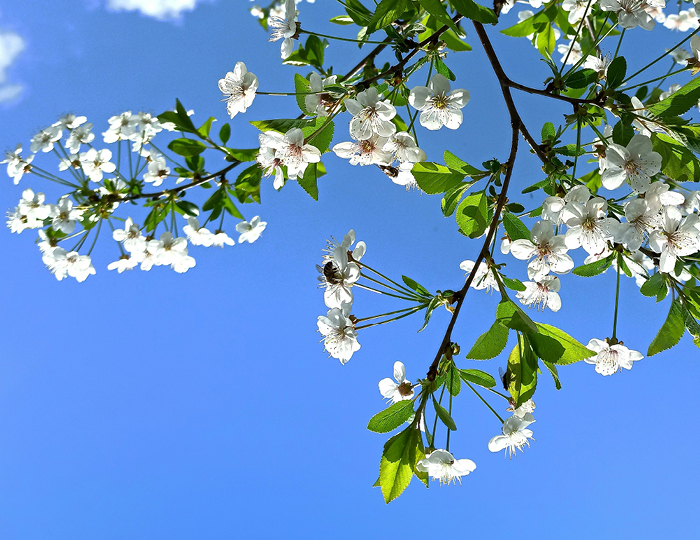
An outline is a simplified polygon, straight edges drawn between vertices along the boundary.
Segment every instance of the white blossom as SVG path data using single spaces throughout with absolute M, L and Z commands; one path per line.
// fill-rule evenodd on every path
M 117 270 L 120 274 L 127 270 L 132 270 L 138 263 L 138 261 L 128 255 L 122 255 L 118 260 L 111 263 L 107 266 L 107 270 Z
M 573 40 L 572 36 L 566 36 L 570 40 L 568 44 L 558 44 L 557 49 L 558 53 L 562 55 L 561 61 L 566 63 L 564 65 L 575 64 L 582 58 L 582 52 L 580 42 Z
M 280 16 L 270 16 L 268 20 L 268 26 L 273 30 L 269 39 L 272 42 L 283 39 L 281 50 L 281 58 L 284 59 L 288 58 L 292 52 L 294 47 L 294 42 L 293 38 L 297 32 L 297 16 L 299 12 L 296 10 L 294 0 L 285 0 L 285 6 L 284 15 Z
M 95 136 L 92 131 L 93 123 L 88 123 L 71 130 L 70 134 L 66 142 L 66 147 L 74 154 L 79 152 L 81 144 L 88 144 L 94 140 Z
M 51 126 L 43 130 L 42 130 L 31 139 L 30 152 L 35 153 L 40 151 L 47 152 L 52 151 L 56 142 L 59 141 L 62 135 L 62 130 L 57 126 Z
M 115 241 L 122 242 L 125 250 L 130 253 L 136 253 L 144 251 L 146 248 L 146 240 L 142 235 L 138 224 L 135 224 L 129 216 L 125 221 L 124 229 L 115 229 L 112 234 Z
M 638 26 L 646 30 L 653 30 L 655 23 L 654 19 L 644 10 L 647 4 L 646 0 L 601 0 L 601 9 L 604 11 L 612 11 L 618 13 L 618 22 L 624 29 L 632 29 Z
M 22 198 L 19 202 L 18 207 L 21 213 L 27 217 L 28 222 L 32 228 L 43 226 L 43 221 L 48 218 L 52 208 L 48 205 L 44 204 L 45 196 L 43 193 L 35 193 L 30 189 L 25 189 L 22 194 Z
M 490 293 L 493 289 L 498 290 L 498 283 L 490 268 L 486 262 L 482 261 L 477 269 L 474 277 L 470 285 L 470 287 L 476 290 L 485 290 Z M 460 262 L 460 268 L 468 274 L 470 274 L 474 266 L 474 261 L 468 260 Z
M 278 159 L 280 164 L 287 167 L 287 174 L 288 178 L 294 180 L 299 176 L 303 176 L 308 164 L 319 162 L 321 154 L 319 149 L 310 144 L 305 144 L 303 131 L 298 128 L 292 128 L 284 135 L 271 131 L 263 133 L 264 137 L 260 137 L 261 147 L 261 155 L 264 147 L 269 147 L 275 150 L 275 158 Z
M 416 86 L 409 93 L 409 104 L 421 112 L 420 117 L 420 124 L 430 130 L 437 130 L 444 126 L 450 129 L 457 129 L 463 121 L 463 115 L 461 109 L 470 101 L 470 93 L 464 89 L 456 89 L 451 91 L 451 86 L 449 80 L 441 74 L 435 74 L 431 79 L 428 87 Z
M 237 62 L 234 68 L 234 71 L 226 73 L 225 77 L 217 82 L 220 90 L 225 96 L 224 100 L 227 102 L 227 112 L 232 119 L 240 112 L 244 114 L 253 101 L 258 87 L 258 78 L 252 73 L 247 71 L 245 64 L 242 62 Z
M 86 122 L 87 118 L 84 116 L 76 116 L 75 114 L 69 113 L 60 118 L 57 122 L 53 124 L 54 127 L 58 127 L 61 129 L 65 129 L 72 130 L 79 127 Z
M 347 98 L 344 102 L 348 112 L 354 116 L 350 122 L 350 135 L 355 139 L 360 141 L 369 139 L 374 135 L 381 137 L 389 137 L 396 132 L 396 127 L 391 120 L 397 114 L 394 106 L 387 100 L 380 101 L 380 97 L 375 87 L 371 87 L 357 94 L 357 99 Z
M 71 234 L 75 228 L 76 222 L 82 218 L 83 211 L 78 209 L 73 209 L 73 201 L 66 197 L 64 197 L 59 200 L 57 205 L 50 205 L 50 217 L 53 217 L 52 226 L 53 230 L 59 230 L 66 234 Z
M 392 403 L 396 403 L 403 400 L 409 400 L 413 398 L 414 394 L 413 388 L 410 381 L 406 379 L 405 365 L 402 362 L 398 361 L 394 363 L 393 370 L 394 378 L 396 382 L 390 378 L 385 378 L 378 382 L 379 390 L 383 397 Z
M 649 188 L 652 176 L 656 175 L 661 170 L 661 155 L 653 150 L 653 146 L 650 138 L 641 134 L 636 134 L 630 141 L 626 147 L 613 143 L 609 145 L 606 151 L 606 166 L 601 175 L 601 183 L 607 190 L 614 190 L 621 186 L 624 182 L 628 181 L 633 190 L 639 193 L 644 193 Z
M 309 94 L 304 97 L 305 106 L 310 115 L 315 115 L 324 117 L 329 115 L 327 100 L 328 95 L 324 93 L 325 87 L 336 84 L 337 80 L 337 76 L 335 75 L 322 79 L 318 73 L 312 72 L 309 78 L 310 91 L 315 93 Z
M 620 371 L 624 368 L 630 371 L 633 362 L 642 359 L 643 355 L 637 351 L 628 349 L 621 341 L 611 346 L 606 338 L 605 341 L 593 338 L 589 341 L 587 348 L 597 353 L 596 355 L 584 359 L 586 363 L 595 365 L 595 371 L 605 376 L 613 374 Z
M 207 247 L 213 246 L 214 241 L 213 234 L 207 229 L 203 227 L 200 227 L 198 220 L 194 217 L 189 217 L 187 220 L 188 224 L 183 227 L 183 231 L 187 235 L 188 239 L 192 245 L 197 245 Z
M 511 253 L 516 259 L 527 260 L 534 258 L 528 265 L 528 277 L 532 280 L 536 281 L 540 280 L 551 271 L 561 274 L 569 272 L 574 267 L 574 263 L 570 256 L 565 253 L 569 250 L 563 236 L 554 236 L 554 223 L 548 220 L 543 220 L 536 223 L 531 230 L 531 240 L 521 239 L 513 241 L 511 245 Z
M 561 286 L 560 278 L 554 276 L 548 275 L 543 277 L 538 281 L 535 282 L 527 281 L 523 283 L 527 290 L 516 292 L 516 298 L 523 304 L 543 311 L 548 306 L 552 312 L 556 312 L 561 308 L 561 300 L 558 292 Z
M 169 177 L 170 171 L 166 164 L 166 161 L 164 157 L 159 157 L 154 159 L 148 163 L 148 168 L 146 173 L 144 173 L 143 180 L 148 183 L 152 183 L 154 187 L 160 186 L 165 178 Z
M 116 165 L 110 162 L 112 155 L 111 151 L 107 149 L 96 150 L 94 147 L 80 154 L 80 159 L 83 170 L 92 182 L 101 182 L 104 173 L 113 173 L 116 169 Z
M 607 203 L 602 197 L 594 197 L 584 204 L 574 202 L 567 204 L 562 212 L 562 219 L 568 228 L 565 237 L 566 246 L 570 249 L 576 249 L 582 246 L 589 255 L 599 255 L 607 246 L 607 241 L 613 239 L 619 222 L 612 218 L 607 218 Z
M 320 286 L 325 288 L 324 295 L 324 301 L 327 307 L 331 308 L 336 307 L 341 307 L 342 303 L 352 304 L 353 300 L 353 294 L 351 288 L 360 276 L 360 268 L 356 263 L 348 259 L 348 253 L 349 245 L 344 242 L 335 249 L 325 261 L 323 267 L 317 266 L 321 274 L 318 278 L 320 282 Z M 364 241 L 357 245 L 363 244 L 364 246 Z
M 241 243 L 247 242 L 252 243 L 258 239 L 266 227 L 268 223 L 261 221 L 259 216 L 255 216 L 250 222 L 244 221 L 239 222 L 236 226 L 236 231 L 240 234 L 238 242 Z
M 136 132 L 137 126 L 136 117 L 132 115 L 131 111 L 126 111 L 109 119 L 110 128 L 105 132 L 103 134 L 104 142 L 110 144 L 122 140 L 129 140 Z
M 488 449 L 492 452 L 497 452 L 505 449 L 507 455 L 514 456 L 517 450 L 523 451 L 524 446 L 529 444 L 528 439 L 533 439 L 531 430 L 526 427 L 536 421 L 530 412 L 525 412 L 522 416 L 514 415 L 506 419 L 502 427 L 502 435 L 495 436 L 488 442 Z
M 212 240 L 211 247 L 218 247 L 223 248 L 225 244 L 231 246 L 235 245 L 234 240 L 227 235 L 223 230 L 216 230 L 212 236 Z
M 371 138 L 359 141 L 338 143 L 331 149 L 337 156 L 345 159 L 349 159 L 350 165 L 355 165 L 360 164 L 361 166 L 372 165 L 378 165 L 389 166 L 393 160 L 391 152 L 384 150 L 388 140 L 386 137 L 381 137 L 374 134 Z
M 652 250 L 661 254 L 659 268 L 661 272 L 668 273 L 673 271 L 678 257 L 690 255 L 698 251 L 700 239 L 700 232 L 698 228 L 698 214 L 690 214 L 684 219 L 678 207 L 668 206 L 662 210 L 662 230 L 655 230 L 650 233 L 649 240 L 649 245 Z
M 450 452 L 442 449 L 437 449 L 416 463 L 416 469 L 422 472 L 426 472 L 435 480 L 439 480 L 441 485 L 445 484 L 449 484 L 453 481 L 461 481 L 461 477 L 467 475 L 475 470 L 476 466 L 472 460 L 468 459 L 462 459 L 456 460 Z
M 326 316 L 319 316 L 317 322 L 318 330 L 323 336 L 325 350 L 333 357 L 339 359 L 342 364 L 345 364 L 360 347 L 360 345 L 357 340 L 357 333 L 354 328 L 350 313 L 351 305 L 347 303 L 343 303 L 340 308 L 336 307 L 329 309 Z

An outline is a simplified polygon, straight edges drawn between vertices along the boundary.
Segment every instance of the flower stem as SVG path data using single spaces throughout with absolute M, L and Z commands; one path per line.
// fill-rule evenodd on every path
M 408 294 L 408 292 L 402 289 L 399 289 L 383 283 L 382 282 L 364 274 L 361 274 L 361 276 L 368 280 L 401 294 Z M 416 300 L 421 300 L 424 298 L 411 291 L 410 295 L 415 296 Z
M 372 320 L 378 318 L 408 311 L 415 310 L 415 306 L 403 309 L 385 313 L 367 317 L 360 318 L 356 318 L 356 322 L 360 322 Z
M 614 318 L 612 334 L 612 340 L 615 341 L 616 339 L 616 332 L 618 313 L 619 296 L 620 284 L 620 274 L 622 259 L 622 254 L 618 252 L 617 271 L 616 288 L 616 292 L 614 312 Z
M 100 219 L 97 226 L 97 230 L 95 236 L 87 254 L 89 256 L 95 246 L 100 233 L 101 228 L 103 220 L 101 219 Z
M 369 44 L 384 44 L 384 42 L 374 41 L 367 41 L 348 38 L 345 38 L 329 35 L 319 33 L 300 29 L 299 32 L 301 34 L 316 35 L 314 36 L 320 37 L 337 40 L 356 43 Z
M 438 416 L 436 412 L 432 433 L 433 433 L 433 444 L 435 439 L 436 433 L 436 431 Z M 438 401 L 439 405 L 441 403 L 444 393 L 446 387 L 443 385 L 440 397 Z
M 360 288 L 374 292 L 380 294 L 382 294 L 408 301 L 414 302 L 416 300 L 413 298 L 405 297 L 382 291 L 376 289 L 362 284 L 355 283 L 354 286 Z
M 566 64 L 569 57 L 573 49 L 573 44 L 579 35 L 583 26 L 585 20 L 593 0 L 589 0 L 580 22 L 577 28 L 574 36 L 571 40 L 572 45 L 568 50 L 563 61 L 562 69 Z
M 674 72 L 670 72 L 665 75 L 657 77 L 629 87 L 626 87 L 625 90 L 629 90 L 651 83 L 657 81 L 662 81 L 669 77 L 677 74 L 687 70 L 687 68 L 683 67 Z
M 416 312 L 424 308 L 424 306 L 416 307 L 412 309 L 413 310 L 402 315 L 389 319 L 375 323 L 355 327 L 355 330 L 357 330 L 388 323 L 405 317 L 411 315 Z
M 469 387 L 479 398 L 493 413 L 501 422 L 502 423 L 504 423 L 504 421 L 500 416 L 476 390 L 468 381 L 464 381 Z
M 666 56 L 671 53 L 694 35 L 700 32 L 700 28 L 696 29 L 672 48 L 665 52 L 654 60 L 623 80 L 621 84 L 623 84 L 634 77 L 647 69 L 662 59 Z
M 409 289 L 405 286 L 400 284 L 384 275 L 366 264 L 358 261 L 353 261 L 362 267 L 367 268 L 367 269 L 383 278 L 389 282 L 395 285 L 406 292 L 410 294 L 415 294 L 415 291 Z
M 620 32 L 620 37 L 614 54 L 613 59 L 617 58 L 621 44 L 622 41 L 625 34 L 626 28 L 623 27 L 623 29 L 621 33 Z

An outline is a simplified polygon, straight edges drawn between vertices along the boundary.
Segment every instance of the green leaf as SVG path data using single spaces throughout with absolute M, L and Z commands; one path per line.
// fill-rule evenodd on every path
M 552 25 L 545 25 L 537 35 L 536 40 L 536 46 L 539 52 L 546 58 L 550 57 L 556 45 L 556 38 L 554 29 Z
M 693 314 L 685 306 L 681 305 L 683 318 L 685 323 L 685 327 L 693 339 L 693 343 L 698 347 L 700 347 L 700 325 Z
M 393 404 L 386 409 L 373 416 L 370 420 L 367 427 L 368 430 L 377 433 L 387 433 L 392 431 L 407 421 L 414 414 L 414 402 L 411 400 L 403 400 Z
M 348 16 L 344 15 L 339 15 L 341 16 L 337 16 L 330 18 L 329 22 L 340 25 L 350 25 L 354 24 L 354 22 L 352 18 Z
M 424 9 L 442 23 L 446 25 L 455 32 L 459 33 L 460 31 L 447 12 L 445 7 L 441 2 L 441 0 L 418 0 Z
M 666 320 L 650 345 L 647 352 L 647 356 L 652 356 L 660 352 L 673 347 L 679 342 L 685 332 L 685 321 L 683 315 L 683 310 L 680 302 L 677 298 L 672 303 Z
M 244 221 L 244 218 L 231 199 L 227 194 L 222 199 L 223 205 L 223 209 L 227 211 L 230 215 Z
M 235 182 L 233 187 L 235 195 L 240 202 L 243 203 L 250 197 L 259 199 L 261 181 L 262 177 L 262 169 L 256 164 L 247 168 L 240 173 Z
M 621 84 L 625 77 L 627 66 L 625 58 L 623 56 L 619 56 L 613 60 L 608 67 L 606 79 L 607 83 L 607 88 L 617 88 Z
M 181 131 L 193 133 L 197 133 L 196 129 L 185 109 L 179 100 L 176 99 L 176 111 L 168 111 L 158 116 L 158 120 L 162 123 L 165 122 L 169 122 L 173 123 L 178 131 Z
M 461 389 L 460 376 L 460 370 L 456 368 L 455 364 L 452 364 L 450 372 L 446 376 L 446 386 L 450 395 L 455 396 L 459 394 Z
M 668 97 L 651 106 L 647 109 L 653 116 L 662 117 L 668 117 L 679 116 L 685 113 L 698 104 L 700 97 L 700 78 L 694 77 L 678 90 Z
M 438 297 L 433 297 L 427 305 L 426 310 L 424 322 L 423 326 L 417 331 L 420 332 L 425 329 L 428 324 L 430 319 L 433 312 L 441 303 Z
M 314 163 L 308 165 L 304 173 L 303 177 L 297 177 L 297 181 L 304 191 L 312 197 L 316 201 L 318 201 L 318 191 L 317 182 L 318 178 L 326 174 L 325 168 L 322 162 Z
M 291 128 L 298 128 L 302 129 L 309 128 L 313 129 L 316 125 L 316 119 L 308 119 L 304 120 L 296 119 L 273 119 L 271 120 L 266 120 L 250 121 L 251 124 L 262 132 L 271 131 L 275 131 L 279 133 L 286 134 Z
M 510 289 L 516 291 L 525 291 L 526 289 L 525 285 L 520 281 L 516 279 L 510 279 L 505 276 L 501 275 L 502 280 L 504 285 Z
M 534 17 L 529 17 L 518 23 L 500 31 L 505 35 L 513 37 L 526 37 L 536 32 L 538 28 L 536 28 L 536 16 L 532 16 Z
M 588 87 L 591 84 L 597 81 L 598 77 L 598 72 L 592 69 L 584 69 L 575 72 L 567 77 L 566 81 L 566 85 L 571 88 L 579 89 Z
M 460 230 L 463 234 L 471 238 L 476 238 L 482 235 L 488 226 L 487 198 L 483 191 L 468 195 L 458 206 L 456 212 L 456 220 Z
M 378 5 L 367 26 L 367 35 L 390 24 L 394 21 L 398 19 L 401 14 L 408 8 L 406 0 L 381 0 L 380 4 Z
M 620 120 L 613 128 L 613 142 L 620 145 L 625 146 L 628 144 L 634 135 L 634 130 L 630 124 L 622 120 Z
M 228 141 L 230 139 L 231 131 L 230 125 L 226 122 L 221 128 L 219 132 L 219 137 L 222 142 L 224 146 Z
M 534 395 L 537 383 L 537 359 L 532 352 L 527 335 L 523 334 L 509 355 L 508 364 L 508 371 L 510 374 L 510 382 L 508 390 L 515 403 L 515 407 L 517 408 Z
M 443 158 L 447 167 L 452 170 L 464 173 L 464 175 L 472 177 L 476 179 L 481 178 L 489 174 L 488 172 L 477 169 L 459 158 L 447 150 L 445 150 Z
M 428 489 L 429 485 L 429 477 L 427 471 L 419 471 L 416 466 L 419 461 L 425 458 L 424 449 L 422 442 L 422 439 L 419 435 L 416 439 L 416 447 L 415 458 L 413 468 L 413 473 Z
M 554 152 L 557 154 L 566 156 L 570 157 L 581 156 L 585 154 L 586 152 L 584 148 L 580 147 L 577 148 L 577 144 L 568 144 L 563 146 L 553 148 Z
M 478 385 L 487 388 L 492 388 L 497 385 L 495 379 L 489 374 L 483 371 L 474 369 L 460 369 L 460 376 L 464 381 Z
M 406 276 L 402 275 L 402 279 L 405 284 L 410 288 L 420 295 L 428 297 L 432 297 L 431 293 L 424 287 L 412 279 Z
M 212 123 L 217 119 L 213 117 L 209 117 L 205 123 L 197 130 L 199 134 L 203 137 L 208 137 L 211 130 Z
M 503 217 L 503 224 L 506 231 L 512 241 L 522 239 L 530 240 L 530 232 L 529 230 L 520 219 L 511 213 L 506 213 Z
M 666 289 L 666 286 L 663 273 L 657 272 L 650 277 L 640 288 L 640 291 L 644 296 L 651 297 L 657 296 L 662 289 Z
M 442 75 L 446 78 L 451 81 L 455 81 L 456 78 L 454 74 L 440 58 L 436 57 L 434 64 L 435 68 L 438 73 Z
M 198 206 L 188 201 L 180 200 L 175 203 L 177 208 L 181 210 L 183 214 L 190 216 L 195 217 L 199 215 L 199 210 Z
M 453 214 L 463 195 L 474 183 L 469 182 L 463 182 L 445 193 L 441 202 L 441 206 L 442 212 L 445 217 L 449 217 Z
M 303 129 L 305 137 L 308 137 L 314 133 L 318 133 L 308 140 L 308 145 L 309 144 L 317 148 L 322 154 L 329 150 L 330 144 L 332 140 L 334 132 L 334 122 L 327 117 L 317 117 L 316 124 L 312 127 L 308 127 Z
M 435 409 L 437 415 L 443 423 L 449 429 L 453 431 L 457 429 L 454 421 L 449 413 L 445 408 L 440 405 L 433 395 L 433 402 Z
M 541 130 L 541 138 L 543 141 L 550 140 L 554 140 L 556 133 L 554 125 L 550 122 L 546 122 L 543 126 Z
M 534 353 L 543 360 L 553 364 L 564 365 L 568 365 L 595 355 L 596 353 L 588 349 L 582 344 L 568 334 L 557 328 L 546 324 L 536 323 L 537 328 L 539 333 L 528 335 Z
M 225 150 L 230 157 L 238 161 L 243 162 L 248 162 L 255 161 L 258 153 L 259 153 L 259 148 L 247 149 L 238 149 L 226 148 Z
M 318 68 L 322 68 L 324 63 L 324 50 L 328 45 L 328 40 L 322 40 L 318 37 L 314 35 L 310 35 L 307 39 L 304 48 L 306 55 L 306 60 L 312 65 Z
M 380 461 L 380 472 L 379 481 L 386 504 L 397 498 L 409 485 L 412 478 L 416 460 L 417 441 L 420 437 L 420 432 L 410 425 L 409 427 L 388 440 L 384 447 L 383 454 Z
M 556 389 L 559 390 L 561 389 L 561 384 L 560 382 L 556 365 L 553 364 L 543 360 L 543 362 L 549 371 L 552 376 L 553 380 L 554 380 Z
M 483 333 L 476 341 L 471 350 L 467 353 L 466 358 L 470 359 L 483 360 L 494 358 L 502 352 L 508 342 L 509 330 L 498 322 L 494 322 L 487 332 Z
M 486 24 L 497 24 L 498 19 L 494 11 L 478 4 L 472 0 L 449 0 L 454 9 L 469 19 Z
M 665 134 L 653 134 L 652 138 L 654 151 L 658 152 L 662 157 L 662 172 L 677 182 L 691 181 L 696 182 L 700 181 L 700 162 L 694 154 L 684 146 Z
M 453 170 L 441 164 L 430 162 L 417 162 L 412 169 L 412 173 L 419 186 L 425 193 L 432 194 L 436 194 L 443 193 L 459 185 L 466 175 L 466 174 Z
M 212 210 L 217 207 L 222 207 L 223 203 L 224 194 L 222 189 L 218 189 L 206 200 L 202 207 L 202 211 L 207 211 Z
M 308 80 L 301 75 L 297 73 L 294 77 L 295 88 L 296 96 L 295 94 L 296 101 L 301 111 L 305 114 L 310 115 L 309 111 L 306 108 L 305 101 L 306 95 L 311 92 L 310 83 Z
M 371 20 L 372 14 L 359 0 L 346 0 L 345 3 L 346 11 L 355 24 L 361 27 L 366 27 Z
M 507 299 L 500 302 L 497 309 L 497 321 L 505 327 L 527 333 L 537 333 L 538 329 L 534 322 L 523 312 L 521 308 L 511 301 Z
M 200 141 L 192 139 L 182 138 L 172 140 L 168 145 L 168 148 L 175 153 L 181 156 L 186 157 L 196 156 L 200 154 L 206 149 L 206 145 Z
M 611 265 L 615 255 L 614 253 L 603 259 L 574 268 L 572 272 L 576 275 L 583 277 L 592 277 L 600 274 L 607 270 Z
M 440 38 L 450 50 L 457 52 L 470 51 L 472 50 L 472 47 L 467 43 L 462 40 L 457 33 L 452 30 L 448 30 L 442 34 Z

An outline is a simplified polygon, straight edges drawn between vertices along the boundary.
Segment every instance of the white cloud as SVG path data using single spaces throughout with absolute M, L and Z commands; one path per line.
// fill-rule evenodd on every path
M 15 84 L 6 84 L 7 78 L 6 70 L 12 65 L 16 58 L 25 49 L 25 42 L 19 35 L 12 32 L 7 31 L 5 32 L 0 32 L 0 102 L 9 101 L 14 99 L 22 92 L 22 86 Z
M 199 0 L 108 0 L 107 4 L 109 9 L 118 10 L 127 10 L 131 11 L 136 10 L 140 11 L 145 15 L 153 17 L 161 20 L 174 19 L 179 18 L 184 11 L 192 11 Z

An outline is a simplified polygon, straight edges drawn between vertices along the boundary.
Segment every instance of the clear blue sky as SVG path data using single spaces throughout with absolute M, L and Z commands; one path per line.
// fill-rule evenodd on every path
M 97 274 L 81 284 L 69 279 L 59 283 L 44 267 L 31 231 L 16 236 L 1 228 L 0 306 L 0 540 L 291 538 L 373 538 L 425 534 L 480 538 L 694 538 L 698 503 L 696 449 L 700 440 L 694 422 L 698 352 L 687 336 L 676 349 L 636 363 L 631 371 L 604 378 L 583 362 L 560 370 L 563 389 L 557 392 L 545 373 L 537 390 L 533 445 L 511 461 L 488 451 L 486 442 L 501 431 L 498 421 L 472 396 L 462 393 L 455 401 L 457 428 L 451 445 L 457 457 L 474 459 L 478 468 L 458 486 L 424 488 L 415 480 L 401 498 L 387 507 L 374 483 L 384 438 L 365 429 L 368 419 L 384 406 L 376 385 L 401 359 L 411 381 L 426 373 L 449 317 L 442 309 L 422 334 L 418 317 L 360 332 L 361 350 L 344 366 L 323 354 L 315 321 L 325 310 L 315 270 L 327 237 L 341 238 L 351 227 L 368 246 L 366 262 L 392 276 L 409 275 L 432 290 L 461 287 L 460 261 L 476 256 L 479 247 L 458 234 L 454 220 L 441 217 L 439 197 L 406 192 L 372 167 L 352 168 L 330 153 L 323 158 L 330 173 L 320 181 L 320 202 L 314 202 L 294 183 L 277 193 L 266 181 L 260 206 L 242 208 L 247 219 L 259 214 L 269 225 L 258 242 L 220 249 L 191 248 L 198 265 L 183 276 L 163 268 L 118 274 L 105 268 L 119 253 L 108 237 L 92 252 Z M 179 97 L 200 123 L 211 115 L 226 119 L 217 81 L 240 60 L 259 77 L 261 91 L 293 91 L 293 68 L 279 64 L 279 50 L 248 13 L 249 1 L 204 0 L 176 20 L 160 21 L 137 12 L 110 11 L 101 0 L 1 2 L 0 32 L 20 35 L 24 46 L 0 80 L 17 95 L 0 104 L 0 152 L 23 143 L 67 111 L 88 116 L 98 134 L 107 129 L 107 118 L 125 110 L 163 112 Z M 474 165 L 494 157 L 505 160 L 510 136 L 507 114 L 479 44 L 468 27 L 473 52 L 447 57 L 460 86 L 472 92 L 458 133 L 418 133 L 430 160 L 440 161 L 445 147 Z M 531 314 L 537 320 L 558 325 L 583 342 L 611 334 L 615 276 L 610 272 L 595 280 L 563 276 L 560 313 Z M 645 352 L 669 308 L 639 295 L 632 280 L 624 279 L 619 334 L 628 346 Z M 533 47 L 489 30 L 508 75 L 536 87 L 549 75 Z M 232 146 L 255 147 L 258 135 L 248 120 L 298 115 L 294 99 L 258 96 L 249 112 L 233 120 Z M 454 335 L 465 351 L 491 323 L 498 297 L 471 291 Z M 660 27 L 651 34 L 635 29 L 621 51 L 641 67 L 640 50 L 652 55 L 675 43 L 680 36 Z M 347 34 L 347 29 L 323 22 L 340 13 L 340 5 L 329 0 L 300 4 L 303 28 Z M 569 109 L 519 94 L 516 100 L 531 131 L 538 134 L 543 110 L 555 124 Z M 60 193 L 30 176 L 16 186 L 7 177 L 0 192 L 0 208 L 14 207 L 26 186 L 55 199 Z M 517 158 L 516 190 L 543 178 L 537 163 L 524 149 Z M 404 307 L 358 290 L 354 312 L 367 315 Z M 357 62 L 355 46 L 334 43 L 325 52 L 339 73 Z M 463 359 L 459 366 L 482 368 L 495 376 L 505 357 L 484 364 Z M 509 274 L 525 279 L 525 265 L 507 256 Z M 348 140 L 343 119 L 337 122 L 335 142 Z

